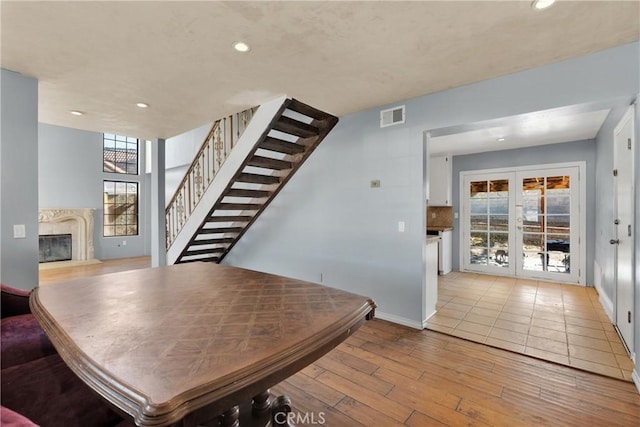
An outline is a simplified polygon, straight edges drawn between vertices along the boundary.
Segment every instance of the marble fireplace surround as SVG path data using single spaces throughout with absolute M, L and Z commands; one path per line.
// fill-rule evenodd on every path
M 39 235 L 56 234 L 72 234 L 72 260 L 39 264 L 41 268 L 47 268 L 67 266 L 82 263 L 94 263 L 99 261 L 94 258 L 94 245 L 93 241 L 94 225 L 94 208 L 43 208 L 39 210 Z

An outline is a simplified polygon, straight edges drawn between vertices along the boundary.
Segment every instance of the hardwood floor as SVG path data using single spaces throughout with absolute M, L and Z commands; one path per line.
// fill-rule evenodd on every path
M 421 331 L 373 319 L 337 348 L 292 377 L 272 388 L 272 395 L 290 395 L 299 425 L 323 425 L 332 427 L 371 426 L 459 426 L 463 425 L 486 426 L 640 426 L 640 396 L 633 383 L 603 376 L 427 330 Z M 104 262 L 95 266 L 66 269 L 52 276 L 53 269 L 41 275 L 41 282 L 48 283 L 64 279 L 146 267 L 149 262 L 147 258 Z
M 378 320 L 368 323 L 340 346 L 307 368 L 272 389 L 273 394 L 287 394 L 292 398 L 295 411 L 304 414 L 323 414 L 326 426 L 456 426 L 460 425 L 497 426 L 585 426 L 640 426 L 640 396 L 632 383 L 590 373 L 431 331 L 420 331 Z
M 136 257 L 134 258 L 112 259 L 103 261 L 99 263 L 80 266 L 68 267 L 40 270 L 39 275 L 39 285 L 48 284 L 80 277 L 94 276 L 122 271 L 126 271 L 151 267 L 151 261 L 150 257 Z

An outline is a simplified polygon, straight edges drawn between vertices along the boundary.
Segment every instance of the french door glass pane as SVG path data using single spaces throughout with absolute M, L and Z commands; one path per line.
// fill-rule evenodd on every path
M 471 231 L 478 231 L 487 230 L 487 216 L 485 215 L 471 215 L 471 228 L 470 226 Z
M 485 232 L 472 232 L 471 235 L 470 242 L 470 246 L 473 247 L 477 247 L 486 248 L 487 246 L 487 233 Z
M 523 248 L 525 251 L 529 251 L 544 252 L 544 242 L 543 244 L 544 235 L 536 233 L 523 233 Z
M 508 215 L 489 215 L 490 226 L 490 230 L 495 231 L 508 232 L 509 220 Z
M 544 254 L 540 252 L 536 252 L 525 251 L 523 254 L 523 269 L 533 271 L 545 271 L 544 258 Z
M 482 265 L 487 265 L 487 249 L 473 248 L 471 248 L 470 253 L 470 260 L 471 264 Z

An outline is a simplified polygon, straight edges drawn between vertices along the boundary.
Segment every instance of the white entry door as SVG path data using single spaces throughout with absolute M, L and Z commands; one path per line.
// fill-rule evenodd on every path
M 579 282 L 579 253 L 578 248 L 580 241 L 579 210 L 579 167 L 564 167 L 566 168 L 530 170 L 517 172 L 516 211 L 516 256 L 519 262 L 516 263 L 516 275 L 520 277 L 538 278 L 566 282 Z
M 545 168 L 528 168 L 520 170 L 474 173 L 468 172 L 463 174 L 462 233 L 462 262 L 464 270 L 493 274 L 576 283 L 580 282 L 580 256 L 581 232 L 579 166 L 564 166 Z
M 634 155 L 633 151 L 634 141 L 633 128 L 634 110 L 632 106 L 625 115 L 614 131 L 614 188 L 614 199 L 615 235 L 611 241 L 614 246 L 616 262 L 616 286 L 615 311 L 616 325 L 625 343 L 629 349 L 634 349 L 633 312 L 634 291 L 633 286 L 633 273 L 634 263 L 633 259 L 634 203 L 634 178 L 633 163 Z

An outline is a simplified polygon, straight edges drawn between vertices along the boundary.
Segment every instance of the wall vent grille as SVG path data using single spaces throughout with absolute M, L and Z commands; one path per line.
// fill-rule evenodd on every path
M 394 107 L 390 109 L 382 110 L 380 113 L 380 127 L 382 128 L 394 125 L 401 124 L 405 123 L 405 107 L 403 104 L 402 106 Z

